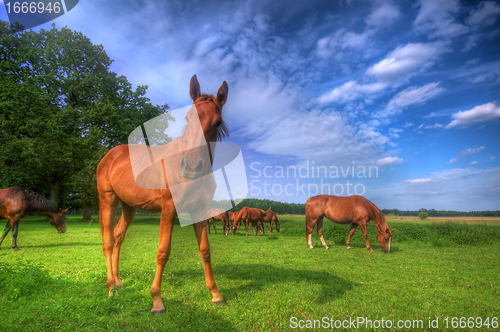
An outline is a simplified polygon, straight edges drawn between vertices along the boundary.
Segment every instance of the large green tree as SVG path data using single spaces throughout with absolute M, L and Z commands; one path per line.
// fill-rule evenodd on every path
M 129 133 L 144 122 L 163 113 L 168 109 L 168 105 L 153 106 L 145 95 L 148 86 L 138 86 L 134 91 L 126 78 L 110 71 L 111 60 L 101 45 L 95 45 L 81 33 L 65 28 L 59 30 L 53 25 L 51 30 L 23 31 L 0 20 L 0 185 L 4 187 L 19 185 L 49 194 L 52 202 L 59 207 L 62 192 L 71 196 L 70 201 L 86 206 L 94 205 L 96 201 L 95 182 L 95 169 L 99 161 L 111 147 L 127 142 Z

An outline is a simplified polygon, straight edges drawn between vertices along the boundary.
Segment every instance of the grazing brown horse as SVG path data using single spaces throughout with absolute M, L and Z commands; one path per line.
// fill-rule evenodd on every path
M 225 303 L 216 286 L 212 271 L 210 249 L 205 226 L 208 218 L 207 209 L 213 198 L 216 188 L 216 183 L 213 176 L 201 176 L 211 174 L 211 152 L 209 148 L 213 147 L 216 141 L 227 135 L 227 129 L 222 118 L 222 107 L 226 101 L 228 93 L 228 84 L 224 81 L 218 91 L 217 96 L 201 94 L 197 78 L 194 74 L 190 83 L 190 94 L 194 105 L 186 115 L 187 123 L 182 136 L 163 146 L 150 147 L 152 155 L 161 154 L 167 146 L 169 157 L 161 160 L 160 166 L 164 175 L 167 170 L 170 175 L 163 185 L 163 189 L 146 189 L 137 185 L 133 173 L 128 145 L 123 145 L 112 148 L 101 161 L 97 169 L 97 182 L 100 204 L 100 224 L 103 241 L 103 250 L 107 267 L 107 286 L 111 296 L 115 286 L 120 287 L 122 283 L 119 278 L 119 253 L 127 229 L 132 222 L 137 209 L 160 212 L 160 238 L 156 261 L 157 268 L 150 292 L 153 298 L 153 307 L 151 311 L 156 314 L 164 313 L 165 309 L 161 299 L 161 282 L 165 265 L 170 255 L 172 230 L 178 213 L 188 212 L 193 220 L 203 220 L 193 225 L 203 263 L 206 285 L 213 295 L 212 303 L 217 304 Z M 115 212 L 120 201 L 122 205 L 122 214 L 116 226 L 115 220 Z M 168 184 L 175 184 L 175 192 Z M 203 139 L 208 143 L 202 146 Z M 160 176 L 157 181 L 162 181 Z
M 377 239 L 380 245 L 382 252 L 389 252 L 392 235 L 395 229 L 390 230 L 382 213 L 375 205 L 364 197 L 355 195 L 347 197 L 340 197 L 328 195 L 319 195 L 308 199 L 306 203 L 306 239 L 310 248 L 313 249 L 311 241 L 311 234 L 315 225 L 317 224 L 317 231 L 321 241 L 325 249 L 329 249 L 323 237 L 322 232 L 323 218 L 325 217 L 336 223 L 343 224 L 352 224 L 347 243 L 347 249 L 350 249 L 350 241 L 355 230 L 359 225 L 365 239 L 367 249 L 371 252 L 373 252 L 369 244 L 366 226 L 366 223 L 372 220 L 379 232 Z
M 43 215 L 49 217 L 50 223 L 57 229 L 58 233 L 62 233 L 66 232 L 65 217 L 65 213 L 67 209 L 63 210 L 57 209 L 52 202 L 40 195 L 25 189 L 18 187 L 14 187 L 6 189 L 0 189 L 0 219 L 8 219 L 6 226 L 0 238 L 0 246 L 8 232 L 12 229 L 12 248 L 17 251 L 19 250 L 17 244 L 18 226 L 20 219 L 28 215 L 35 214 Z
M 223 231 L 224 235 L 228 235 L 229 229 L 229 217 L 228 212 L 224 211 L 226 210 L 215 208 L 213 208 L 208 211 L 208 215 L 213 217 L 208 219 L 208 223 L 207 227 L 210 235 L 210 227 L 212 220 L 215 234 L 217 234 L 216 227 L 216 221 L 221 221 L 223 225 Z
M 272 234 L 272 228 L 274 222 L 276 225 L 276 229 L 279 234 L 280 230 L 280 225 L 277 217 L 274 211 L 271 211 L 271 207 L 270 207 L 264 219 L 263 218 L 263 222 L 270 223 L 270 231 Z
M 260 209 L 256 208 L 243 207 L 238 214 L 238 215 L 233 223 L 233 235 L 235 235 L 236 227 L 238 223 L 245 222 L 246 230 L 246 236 L 248 236 L 248 227 L 250 221 L 255 229 L 258 224 L 263 228 L 263 224 L 264 220 L 271 211 L 269 207 L 269 211 L 264 211 Z M 255 230 L 255 236 L 259 233 Z

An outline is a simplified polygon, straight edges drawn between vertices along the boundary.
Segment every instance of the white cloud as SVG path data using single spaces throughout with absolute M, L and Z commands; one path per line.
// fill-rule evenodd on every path
M 375 130 L 372 126 L 365 123 L 357 124 L 350 124 L 349 119 L 338 112 L 330 110 L 320 110 L 316 109 L 309 112 L 296 110 L 287 114 L 287 116 L 269 120 L 266 125 L 261 123 L 257 124 L 260 128 L 252 133 L 247 133 L 250 140 L 249 147 L 258 152 L 266 154 L 298 158 L 302 160 L 314 160 L 318 162 L 339 164 L 353 160 L 360 162 L 373 162 L 382 151 L 389 139 Z M 275 123 L 279 123 L 279 130 L 276 129 Z
M 427 44 L 421 43 L 410 43 L 404 46 L 400 46 L 388 54 L 385 59 L 374 65 L 367 70 L 366 74 L 376 78 L 380 81 L 389 84 L 393 83 L 400 79 L 404 78 L 413 73 L 419 70 L 423 70 L 432 65 L 439 55 L 446 51 L 446 45 L 441 42 L 436 42 Z
M 397 134 L 404 131 L 401 129 L 389 128 L 389 132 L 388 136 L 394 138 L 399 138 L 399 134 Z
M 383 166 L 383 165 L 399 163 L 403 161 L 403 159 L 396 157 L 386 157 L 381 159 L 380 159 L 376 161 L 376 165 L 379 166 Z
M 419 0 L 420 10 L 413 24 L 416 31 L 420 33 L 425 34 L 432 38 L 453 38 L 464 34 L 468 32 L 469 28 L 465 25 L 456 22 L 455 17 L 459 14 L 461 7 L 458 0 L 442 0 L 438 1 L 434 0 Z
M 334 103 L 346 103 L 358 99 L 372 96 L 382 91 L 392 84 L 418 71 L 423 70 L 432 65 L 439 55 L 446 51 L 446 47 L 444 43 L 438 42 L 428 44 L 416 43 L 398 47 L 393 51 L 388 54 L 386 58 L 366 70 L 367 75 L 375 78 L 377 82 L 365 84 L 360 84 L 356 81 L 352 80 L 335 89 L 320 96 L 316 101 L 321 104 Z M 435 94 L 439 93 L 441 88 L 436 88 Z M 432 89 L 432 85 L 426 89 Z M 437 85 L 438 83 L 431 83 Z
M 436 123 L 433 125 L 428 125 L 423 128 L 425 129 L 441 128 L 444 126 L 441 124 Z
M 477 161 L 472 161 L 470 164 L 471 166 L 477 164 L 479 164 L 479 162 Z
M 414 105 L 424 104 L 428 100 L 433 98 L 444 91 L 446 91 L 443 88 L 439 87 L 440 82 L 428 84 L 419 88 L 415 87 L 410 87 L 400 92 L 393 97 L 388 103 L 385 109 L 377 113 L 377 116 L 382 117 L 386 117 L 395 114 L 400 113 L 402 109 L 409 106 Z
M 365 21 L 368 26 L 371 26 L 376 28 L 383 27 L 390 25 L 400 18 L 401 14 L 398 7 L 391 3 L 383 2 L 378 5 L 375 8 L 366 18 Z
M 467 20 L 467 23 L 474 26 L 486 26 L 493 25 L 497 19 L 500 14 L 500 6 L 497 2 L 491 1 L 482 1 L 474 11 L 473 10 Z
M 413 123 L 411 122 L 405 122 L 404 127 L 407 128 L 413 126 Z
M 402 182 L 406 183 L 414 184 L 417 183 L 423 183 L 431 181 L 431 179 L 429 178 L 419 178 L 415 179 L 411 179 L 411 180 L 409 179 Z
M 341 103 L 345 103 L 379 92 L 387 86 L 385 84 L 377 83 L 361 85 L 354 81 L 349 81 L 341 86 L 321 96 L 316 101 L 321 104 L 325 104 L 334 102 Z
M 469 148 L 465 149 L 462 151 L 455 157 L 450 160 L 450 163 L 453 163 L 457 161 L 459 157 L 460 158 L 469 155 L 473 154 L 478 153 L 485 149 L 485 146 L 482 146 L 478 148 Z
M 495 118 L 500 117 L 500 107 L 496 106 L 495 102 L 489 103 L 477 106 L 470 110 L 465 111 L 461 111 L 457 113 L 452 115 L 454 120 L 445 127 L 447 128 L 452 128 L 452 127 L 468 125 L 475 123 L 487 121 Z

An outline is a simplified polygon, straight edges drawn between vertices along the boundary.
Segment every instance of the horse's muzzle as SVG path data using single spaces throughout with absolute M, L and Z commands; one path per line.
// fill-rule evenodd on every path
M 67 227 L 65 226 L 59 230 L 58 233 L 65 233 L 67 229 Z
M 186 178 L 193 180 L 196 179 L 202 175 L 204 169 L 204 165 L 203 160 L 199 160 L 195 167 L 192 167 L 187 164 L 185 160 L 185 156 L 180 160 L 179 168 L 183 177 Z

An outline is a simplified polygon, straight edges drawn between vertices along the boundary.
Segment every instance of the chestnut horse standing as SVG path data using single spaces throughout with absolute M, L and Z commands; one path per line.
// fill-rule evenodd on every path
M 216 185 L 213 177 L 201 176 L 212 172 L 210 148 L 214 147 L 215 142 L 227 135 L 227 129 L 222 117 L 222 107 L 226 101 L 228 93 L 228 84 L 224 81 L 218 91 L 217 96 L 201 94 L 199 82 L 194 74 L 190 82 L 190 96 L 194 105 L 186 115 L 187 123 L 182 136 L 167 144 L 171 156 L 161 161 L 164 175 L 167 168 L 171 174 L 168 178 L 168 182 L 177 184 L 175 194 L 165 182 L 166 189 L 145 189 L 137 185 L 133 173 L 128 145 L 123 145 L 112 148 L 101 161 L 97 169 L 97 182 L 100 204 L 100 224 L 103 241 L 103 250 L 107 267 L 107 286 L 111 296 L 115 286 L 120 287 L 122 283 L 119 278 L 119 253 L 127 229 L 132 222 L 137 209 L 160 212 L 160 238 L 156 261 L 157 267 L 153 283 L 150 292 L 153 298 L 152 313 L 161 314 L 166 311 L 161 299 L 161 284 L 164 268 L 171 252 L 171 237 L 177 212 L 189 212 L 193 220 L 203 220 L 193 225 L 203 263 L 206 285 L 213 295 L 212 303 L 217 304 L 225 303 L 217 288 L 212 272 L 210 250 L 205 226 L 208 218 L 207 209 L 214 196 Z M 120 201 L 122 205 L 122 214 L 116 226 L 115 220 L 115 212 Z M 163 146 L 151 147 L 151 151 L 161 154 Z M 203 182 L 203 186 L 195 182 L 195 178 Z M 174 203 L 174 198 L 183 204 Z M 203 139 L 208 143 L 202 146 Z
M 0 238 L 0 246 L 8 232 L 12 229 L 12 248 L 17 251 L 19 250 L 17 244 L 18 226 L 20 219 L 28 215 L 35 214 L 43 215 L 50 218 L 50 223 L 57 229 L 58 233 L 62 233 L 66 232 L 65 217 L 65 213 L 67 209 L 63 210 L 57 209 L 51 201 L 40 195 L 25 189 L 18 187 L 14 187 L 6 189 L 0 189 L 0 219 L 8 219 L 6 226 Z
M 365 239 L 367 249 L 371 252 L 373 252 L 369 244 L 366 226 L 366 223 L 372 220 L 379 232 L 377 239 L 380 245 L 382 252 L 389 252 L 392 235 L 395 229 L 390 230 L 382 213 L 372 202 L 361 196 L 355 195 L 347 197 L 340 197 L 328 195 L 319 195 L 308 199 L 306 203 L 306 239 L 310 249 L 314 249 L 311 242 L 311 234 L 315 225 L 317 224 L 317 231 L 321 241 L 325 249 L 329 249 L 323 237 L 322 232 L 323 218 L 325 217 L 336 223 L 343 224 L 347 224 L 351 223 L 351 228 L 347 242 L 347 249 L 350 249 L 350 241 L 357 227 L 359 226 Z
M 224 211 L 226 210 L 215 208 L 213 208 L 208 211 L 208 215 L 212 215 L 212 217 L 208 219 L 208 225 L 207 225 L 209 233 L 210 235 L 210 227 L 212 220 L 215 234 L 217 234 L 216 227 L 216 223 L 217 221 L 221 221 L 223 225 L 223 231 L 224 235 L 228 235 L 229 229 L 229 217 L 228 212 Z M 217 215 L 215 214 L 218 213 Z
M 271 207 L 267 212 L 257 208 L 251 208 L 244 206 L 240 211 L 238 215 L 233 223 L 233 235 L 235 235 L 236 227 L 238 223 L 245 222 L 246 230 L 246 236 L 248 236 L 248 227 L 250 221 L 255 229 L 258 224 L 263 228 L 263 224 L 264 220 L 271 211 Z M 254 234 L 257 235 L 257 229 Z

